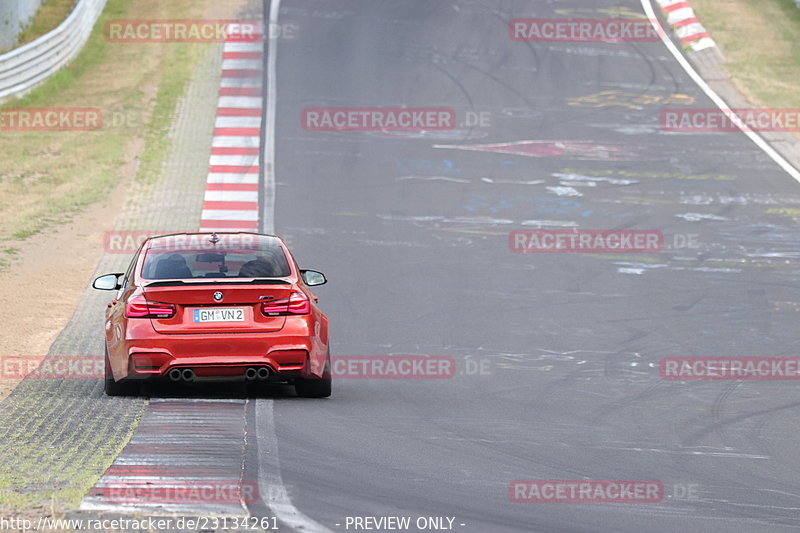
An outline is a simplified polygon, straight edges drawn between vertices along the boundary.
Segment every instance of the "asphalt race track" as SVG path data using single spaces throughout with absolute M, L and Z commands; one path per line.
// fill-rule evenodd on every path
M 792 381 L 687 381 L 662 379 L 658 366 L 664 357 L 796 356 L 799 230 L 782 211 L 800 203 L 800 185 L 742 133 L 667 133 L 658 125 L 661 110 L 715 107 L 661 42 L 514 42 L 507 23 L 515 18 L 604 17 L 610 12 L 644 15 L 639 0 L 336 0 L 282 0 L 278 21 L 298 28 L 292 39 L 278 40 L 274 78 L 275 134 L 274 205 L 265 205 L 262 223 L 287 239 L 302 267 L 323 270 L 331 282 L 315 291 L 331 323 L 333 360 L 356 356 L 438 356 L 455 360 L 455 374 L 424 379 L 336 379 L 330 400 L 302 400 L 282 386 L 255 397 L 218 387 L 150 391 L 151 402 L 131 444 L 150 442 L 148 434 L 184 450 L 190 467 L 193 442 L 206 464 L 258 485 L 261 496 L 247 505 L 252 515 L 277 517 L 283 531 L 357 531 L 348 517 L 412 517 L 412 532 L 419 517 L 450 517 L 457 532 L 674 532 L 787 531 L 799 528 L 800 458 L 796 454 L 800 392 Z M 657 253 L 513 253 L 508 234 L 517 229 L 660 230 L 665 246 Z M 304 109 L 377 107 L 443 108 L 454 110 L 457 126 L 441 131 L 313 131 L 303 126 Z M 587 480 L 658 480 L 664 497 L 653 503 L 519 503 L 509 497 L 511 482 L 524 479 Z M 174 435 L 158 421 L 191 404 L 203 404 Z M 228 417 L 212 435 L 203 432 L 216 417 Z

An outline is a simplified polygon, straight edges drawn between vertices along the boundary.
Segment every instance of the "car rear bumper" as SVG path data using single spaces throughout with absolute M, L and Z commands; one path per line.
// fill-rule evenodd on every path
M 244 376 L 245 371 L 252 367 L 269 369 L 272 379 L 283 379 L 296 377 L 323 377 L 328 350 L 326 330 L 316 334 L 321 329 L 305 317 L 297 317 L 293 320 L 287 320 L 282 331 L 269 333 L 201 334 L 163 334 L 155 331 L 148 320 L 129 320 L 121 343 L 115 344 L 109 341 L 109 354 L 116 381 L 124 378 L 141 379 L 167 377 L 173 369 L 191 369 L 199 377 L 235 378 Z
M 267 335 L 189 335 L 179 338 L 172 335 L 160 338 L 128 342 L 128 378 L 143 379 L 168 376 L 172 369 L 192 369 L 199 378 L 230 378 L 243 377 L 246 370 L 252 367 L 267 367 L 273 379 L 288 378 L 314 374 L 310 360 L 312 355 L 318 356 L 313 339 L 308 337 L 289 337 L 282 335 L 277 338 Z
M 299 375 L 307 372 L 309 355 L 307 350 L 299 349 L 261 355 L 234 355 L 222 356 L 206 354 L 202 355 L 175 355 L 162 349 L 150 352 L 137 347 L 130 355 L 129 378 L 137 377 L 144 378 L 169 375 L 170 370 L 177 368 L 183 369 L 188 368 L 192 369 L 198 377 L 230 377 L 243 376 L 247 368 L 254 367 L 267 367 L 272 375 Z

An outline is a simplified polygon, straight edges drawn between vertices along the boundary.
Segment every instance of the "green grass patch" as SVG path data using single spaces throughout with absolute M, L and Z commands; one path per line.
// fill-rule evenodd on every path
M 23 98 L 5 104 L 0 109 L 55 107 L 98 107 L 103 114 L 103 129 L 91 131 L 0 131 L 0 149 L 4 153 L 0 165 L 0 243 L 23 240 L 68 220 L 94 203 L 108 198 L 119 184 L 134 177 L 142 183 L 153 183 L 158 179 L 170 147 L 169 135 L 177 105 L 206 46 L 194 44 L 134 43 L 110 43 L 104 38 L 103 27 L 108 20 L 143 17 L 137 10 L 147 10 L 147 3 L 130 0 L 109 0 L 86 45 L 76 59 Z M 177 17 L 192 6 L 187 0 L 179 0 L 163 7 L 164 18 Z M 121 123 L 115 124 L 114 117 L 126 117 Z M 0 270 L 7 266 L 8 261 L 0 261 Z M 129 163 L 138 156 L 138 166 Z
M 6 108 L 33 107 L 52 105 L 52 101 L 59 95 L 73 87 L 75 83 L 82 79 L 89 69 L 102 63 L 106 59 L 109 48 L 112 44 L 106 41 L 103 31 L 104 24 L 108 21 L 123 17 L 128 10 L 132 0 L 108 0 L 105 8 L 94 27 L 87 42 L 75 59 L 48 79 L 44 83 L 22 98 L 6 103 L 1 107 Z
M 175 110 L 180 99 L 184 93 L 192 72 L 200 57 L 199 48 L 190 44 L 175 45 L 174 50 L 166 62 L 164 74 L 161 79 L 151 118 L 147 128 L 145 149 L 140 158 L 140 164 L 136 179 L 145 183 L 154 183 L 160 176 L 162 167 L 170 147 L 168 137 L 173 121 Z
M 10 413 L 4 415 L 5 421 L 12 417 L 16 422 L 0 431 L 0 457 L 5 459 L 0 466 L 0 509 L 28 510 L 52 506 L 57 510 L 76 508 L 83 497 L 130 440 L 147 404 L 141 400 L 125 400 L 129 403 L 117 411 L 118 418 L 111 423 L 103 418 L 110 412 L 104 403 L 114 400 L 93 397 L 92 404 L 85 404 L 83 418 L 74 412 L 73 398 L 69 395 L 54 395 L 39 384 L 22 382 L 26 395 L 9 406 Z M 52 420 L 60 420 L 62 424 L 52 424 Z
M 164 19 L 209 17 L 213 2 L 204 0 L 109 0 L 84 49 L 74 61 L 28 95 L 0 108 L 65 107 L 94 107 L 103 111 L 103 128 L 95 131 L 0 131 L 0 258 L 0 270 L 15 260 L 16 243 L 79 215 L 90 204 L 107 199 L 134 179 L 149 183 L 158 180 L 170 147 L 170 133 L 176 109 L 199 59 L 208 51 L 208 44 L 108 43 L 102 32 L 107 20 L 153 18 Z M 47 507 L 74 507 L 130 439 L 145 405 L 144 400 L 97 397 L 85 383 L 62 383 L 55 391 L 39 380 L 23 380 L 6 400 L 0 413 L 0 512 L 9 509 L 31 512 Z M 119 123 L 111 117 L 124 117 Z
M 76 4 L 76 0 L 43 0 L 32 21 L 18 36 L 18 47 L 33 41 L 51 31 L 60 25 L 69 15 Z
M 723 67 L 744 94 L 757 106 L 773 108 L 800 108 L 800 11 L 792 0 L 692 0 L 692 4 L 699 18 L 719 47 L 726 59 Z

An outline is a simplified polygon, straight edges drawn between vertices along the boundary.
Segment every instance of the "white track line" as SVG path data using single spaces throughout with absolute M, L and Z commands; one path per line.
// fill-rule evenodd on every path
M 334 533 L 304 514 L 294 506 L 283 483 L 278 455 L 278 440 L 276 431 L 272 400 L 256 399 L 256 438 L 258 442 L 259 458 L 258 481 L 260 495 L 270 495 L 265 502 L 279 520 L 301 533 Z M 266 110 L 264 130 L 263 158 L 264 170 L 264 199 L 261 216 L 261 231 L 265 233 L 274 233 L 275 184 L 275 123 L 276 101 L 276 60 L 278 35 L 270 35 L 267 50 L 267 85 L 265 95 Z M 272 0 L 270 4 L 269 27 L 278 27 L 278 22 L 281 0 Z
M 280 464 L 278 454 L 278 441 L 275 429 L 275 420 L 273 410 L 273 400 L 256 399 L 256 438 L 258 443 L 259 457 L 258 480 L 259 494 L 278 519 L 299 533 L 333 533 L 332 531 L 299 511 L 293 504 L 283 483 L 280 471 Z
M 787 173 L 800 183 L 800 172 L 760 136 L 745 124 L 733 111 L 727 104 L 708 84 L 695 70 L 681 52 L 675 45 L 661 26 L 652 7 L 651 0 L 640 0 L 646 15 L 650 20 L 654 27 L 658 31 L 662 41 L 683 68 L 692 79 L 715 104 L 730 118 L 733 123 Z

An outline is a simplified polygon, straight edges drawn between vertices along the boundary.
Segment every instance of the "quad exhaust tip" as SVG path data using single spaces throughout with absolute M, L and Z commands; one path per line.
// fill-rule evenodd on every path
M 262 380 L 267 380 L 271 374 L 269 367 L 248 367 L 245 372 L 245 377 L 247 381 Z M 171 381 L 176 382 L 181 381 L 189 382 L 194 381 L 196 376 L 194 371 L 191 369 L 180 369 L 176 368 L 169 371 L 168 376 Z
M 180 369 L 176 368 L 171 370 L 168 374 L 169 379 L 174 382 L 181 381 L 181 380 L 189 382 L 195 380 L 195 372 L 191 369 Z
M 270 376 L 270 372 L 269 368 L 265 367 L 249 367 L 245 372 L 245 379 L 249 381 L 257 380 L 267 380 Z

